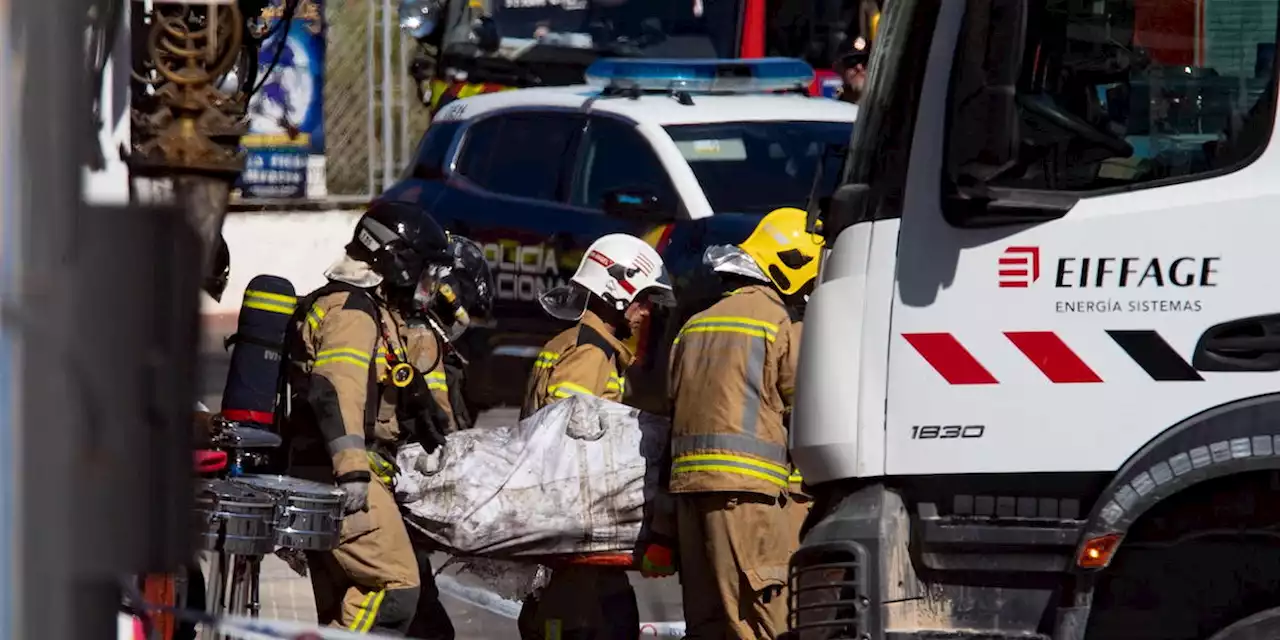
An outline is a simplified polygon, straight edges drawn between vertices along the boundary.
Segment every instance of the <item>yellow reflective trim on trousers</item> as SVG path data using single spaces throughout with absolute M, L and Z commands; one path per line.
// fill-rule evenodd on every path
M 380 606 L 385 596 L 385 590 L 381 590 L 374 592 L 370 592 L 362 603 L 360 612 L 358 613 L 349 630 L 366 633 L 371 629 L 376 620 Z
M 559 360 L 560 356 L 558 353 L 544 351 L 539 353 L 533 367 L 537 368 L 551 368 Z
M 377 592 L 369 592 L 364 598 L 358 608 L 352 623 L 348 626 L 348 630 L 357 631 L 361 628 L 368 613 L 372 602 Z
M 424 375 L 428 388 L 433 390 L 448 391 L 447 379 L 445 372 L 434 372 Z
M 562 620 L 553 618 L 545 620 L 544 629 L 544 640 L 562 640 L 563 630 Z
M 306 320 L 313 330 L 318 329 L 319 323 L 325 318 L 325 313 L 323 309 L 316 305 L 313 305 L 306 316 Z
M 296 306 L 289 306 L 278 303 L 260 301 L 246 298 L 242 305 L 245 307 L 285 315 L 292 315 Z
M 765 480 L 782 488 L 788 488 L 789 469 L 784 467 L 748 457 L 720 454 L 696 454 L 676 457 L 673 461 L 671 473 L 674 475 L 701 471 L 731 473 Z
M 548 386 L 547 390 L 550 395 L 557 398 L 567 398 L 576 395 L 595 396 L 592 392 L 584 387 L 573 383 L 565 382 Z

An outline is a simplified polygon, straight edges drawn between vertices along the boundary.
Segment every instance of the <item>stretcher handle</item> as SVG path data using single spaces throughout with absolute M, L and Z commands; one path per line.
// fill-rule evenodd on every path
M 639 561 L 633 552 L 620 552 L 618 553 L 600 553 L 563 556 L 553 556 L 547 562 L 552 565 L 559 564 L 563 565 L 609 567 L 632 569 L 639 566 Z

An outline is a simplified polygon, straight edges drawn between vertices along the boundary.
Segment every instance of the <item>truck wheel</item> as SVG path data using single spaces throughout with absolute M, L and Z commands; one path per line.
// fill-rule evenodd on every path
M 1235 622 L 1211 636 L 1208 640 L 1272 640 L 1280 637 L 1280 607 L 1263 611 Z

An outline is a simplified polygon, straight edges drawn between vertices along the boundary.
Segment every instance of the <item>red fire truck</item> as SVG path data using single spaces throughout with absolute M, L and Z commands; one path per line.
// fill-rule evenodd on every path
M 582 83 L 584 69 L 598 57 L 694 58 L 754 58 L 777 56 L 802 58 L 818 71 L 810 93 L 834 97 L 841 83 L 835 71 L 843 58 L 867 55 L 883 0 L 551 0 L 403 0 L 400 6 L 401 29 L 421 43 L 411 72 L 421 85 L 422 100 L 434 110 L 456 98 L 515 88 Z

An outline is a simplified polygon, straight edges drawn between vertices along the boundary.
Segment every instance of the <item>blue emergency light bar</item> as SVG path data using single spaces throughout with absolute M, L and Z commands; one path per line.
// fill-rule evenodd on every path
M 813 68 L 802 60 L 791 58 L 729 59 L 656 59 L 606 58 L 595 61 L 585 72 L 587 84 L 601 89 L 704 93 L 757 93 L 808 89 L 815 75 Z

